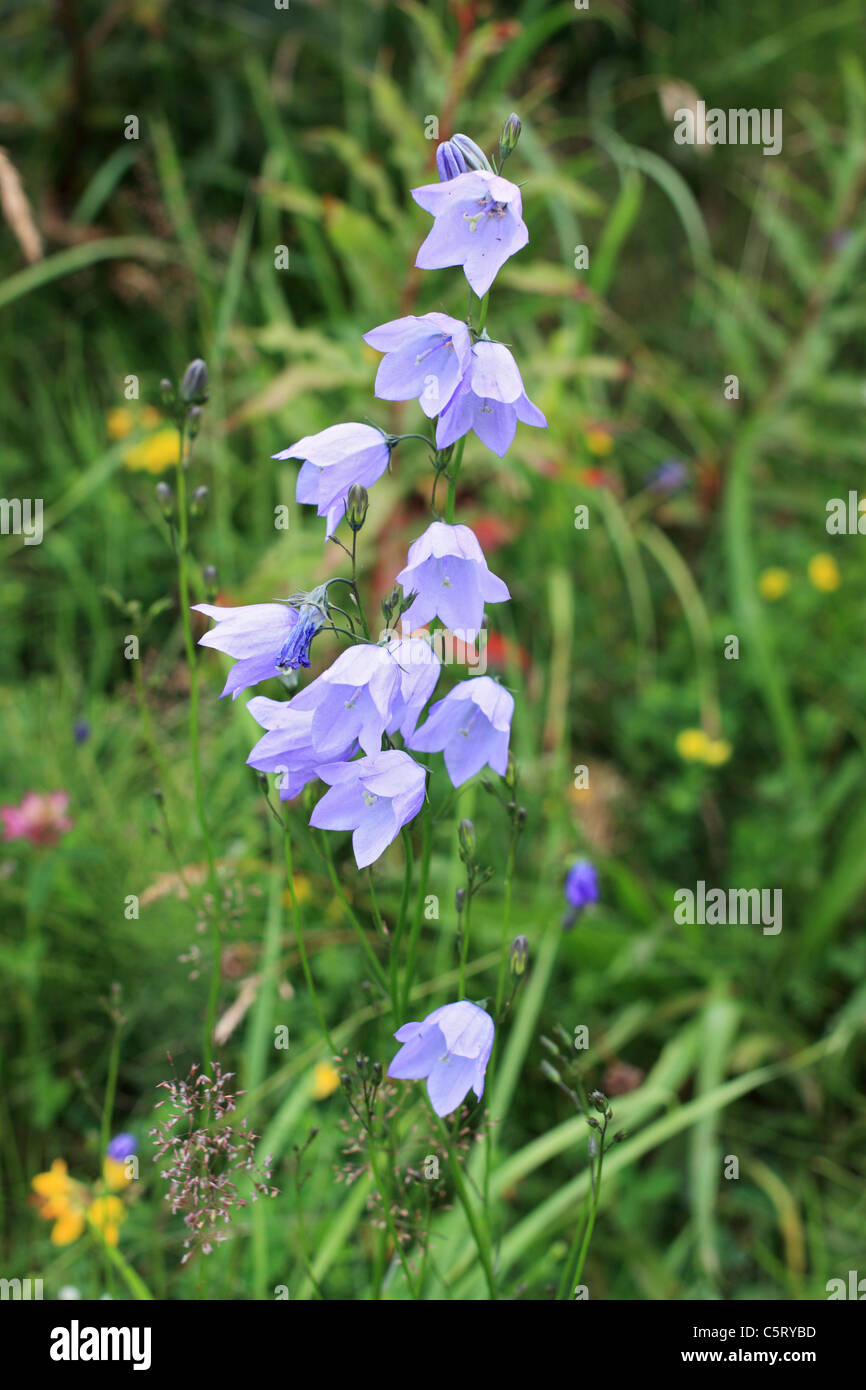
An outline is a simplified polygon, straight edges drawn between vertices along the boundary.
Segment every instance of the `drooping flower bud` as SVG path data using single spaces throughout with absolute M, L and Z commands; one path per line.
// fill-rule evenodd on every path
M 368 508 L 369 499 L 367 490 L 363 485 L 355 483 L 350 489 L 347 496 L 346 518 L 352 530 L 357 533 L 363 527 Z
M 175 398 L 175 387 L 171 380 L 164 378 L 160 382 L 160 392 L 164 404 L 169 405 L 173 405 Z
M 196 438 L 199 432 L 201 424 L 201 407 L 198 405 L 194 405 L 187 411 L 186 422 L 186 431 L 189 438 L 192 439 Z
M 458 836 L 460 855 L 464 861 L 472 857 L 475 851 L 475 827 L 470 819 L 462 819 L 458 829 Z
M 521 133 L 522 124 L 518 116 L 512 112 L 504 123 L 499 142 L 500 165 L 506 160 L 516 147 Z
M 172 490 L 168 483 L 164 481 L 160 481 L 155 488 L 155 492 L 156 498 L 164 517 L 169 520 L 172 517 L 174 508 L 174 498 Z
M 457 133 L 452 138 L 450 143 L 458 149 L 463 158 L 467 170 L 479 170 L 492 172 L 492 168 L 485 154 L 475 142 L 465 134 Z
M 188 366 L 184 374 L 180 389 L 181 399 L 187 404 L 203 404 L 208 398 L 207 388 L 208 382 L 207 366 L 203 359 L 194 359 Z
M 448 181 L 467 171 L 467 164 L 459 148 L 451 141 L 445 141 L 438 146 L 436 152 L 436 160 L 437 168 L 441 182 Z
M 190 510 L 192 517 L 197 517 L 201 515 L 205 512 L 209 496 L 209 489 L 205 486 L 200 486 L 195 489 L 191 501 Z
M 529 945 L 528 938 L 524 935 L 517 935 L 511 944 L 509 960 L 509 967 L 512 974 L 516 977 L 522 976 L 525 972 L 529 956 Z

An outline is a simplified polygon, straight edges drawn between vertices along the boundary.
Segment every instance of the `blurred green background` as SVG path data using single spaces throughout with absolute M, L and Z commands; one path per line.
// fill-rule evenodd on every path
M 519 692 L 513 744 L 529 819 L 519 845 L 512 922 L 531 942 L 533 968 L 510 1025 L 513 1095 L 499 1131 L 504 1287 L 513 1297 L 550 1298 L 576 1218 L 571 1185 L 586 1171 L 586 1129 L 540 1072 L 541 1034 L 588 1025 L 587 1081 L 610 1091 L 628 1137 L 611 1165 L 586 1274 L 594 1298 L 815 1298 L 863 1258 L 866 763 L 863 538 L 827 535 L 826 503 L 861 487 L 864 406 L 866 93 L 863 4 L 613 3 L 315 3 L 18 2 L 1 16 L 0 459 L 3 497 L 44 498 L 44 541 L 0 536 L 0 706 L 5 748 L 3 804 L 34 791 L 68 790 L 73 829 L 51 848 L 10 840 L 1 857 L 3 1269 L 97 1296 L 111 1276 L 87 1241 L 56 1250 L 28 1200 L 31 1178 L 61 1155 L 82 1180 L 96 1176 L 117 984 L 123 1019 L 113 1124 L 140 1137 L 143 1177 L 120 1245 L 158 1297 L 192 1298 L 202 1291 L 200 1263 L 179 1271 L 180 1222 L 162 1203 L 147 1138 L 158 1081 L 198 1060 L 208 968 L 188 958 L 202 942 L 182 883 L 204 860 L 192 803 L 184 664 L 174 562 L 153 484 L 171 478 L 175 444 L 161 411 L 159 381 L 205 356 L 212 389 L 190 471 L 211 497 L 193 532 L 195 598 L 205 598 L 201 566 L 217 566 L 221 602 L 256 602 L 312 586 L 341 564 L 317 520 L 294 506 L 295 465 L 271 462 L 275 450 L 343 418 L 417 430 L 418 411 L 372 400 L 376 358 L 360 334 L 402 313 L 467 312 L 461 273 L 412 269 L 428 221 L 407 190 L 435 177 L 430 119 L 491 149 L 512 108 L 525 127 L 507 176 L 521 182 L 530 246 L 502 269 L 491 296 L 490 332 L 510 343 L 549 431 L 521 430 L 505 461 L 468 441 L 457 504 L 514 597 L 492 620 L 489 666 Z M 306 1239 L 329 1297 L 365 1298 L 370 1239 L 361 1199 L 340 1183 L 342 1094 L 313 1099 L 310 1076 L 321 1053 L 289 926 L 272 823 L 245 760 L 256 731 L 242 704 L 219 703 L 220 658 L 201 660 L 207 806 L 232 925 L 223 954 L 221 1014 L 241 999 L 220 1054 L 247 1091 L 243 1106 L 275 1159 L 280 1198 L 237 1218 L 237 1238 L 211 1258 L 206 1290 L 216 1297 L 308 1296 L 291 1154 L 317 1124 L 314 1173 L 303 1189 Z M 329 1018 L 350 1050 L 390 1057 L 389 1026 L 364 1014 L 363 963 L 299 814 L 298 867 L 307 942 Z M 431 478 L 420 446 L 408 444 L 374 494 L 360 550 L 364 591 L 377 605 L 425 521 Z M 672 893 L 701 879 L 712 885 L 783 889 L 784 928 L 676 926 Z M 700 99 L 709 106 L 781 108 L 784 148 L 676 146 L 672 111 Z M 430 881 L 443 913 L 421 942 L 433 1008 L 453 959 L 454 825 L 437 826 Z M 603 902 L 568 935 L 560 933 L 562 876 L 579 854 L 600 865 Z M 477 822 L 480 860 L 502 868 L 508 827 L 497 802 L 472 789 L 460 801 Z M 477 899 L 475 951 L 495 951 L 503 906 L 498 878 Z M 369 887 L 340 840 L 339 872 L 358 913 L 370 921 Z M 440 1258 L 450 1292 L 480 1298 L 484 1287 L 457 1256 Z M 400 849 L 376 867 L 383 911 L 400 900 Z M 289 1054 L 269 1048 L 274 1023 L 291 1026 Z M 740 1179 L 723 1179 L 723 1155 L 739 1157 Z M 124 659 L 127 635 L 140 636 L 141 661 Z M 141 897 L 140 920 L 123 916 L 129 894 Z M 289 531 L 273 527 L 279 505 L 290 506 Z M 656 478 L 675 461 L 676 487 Z

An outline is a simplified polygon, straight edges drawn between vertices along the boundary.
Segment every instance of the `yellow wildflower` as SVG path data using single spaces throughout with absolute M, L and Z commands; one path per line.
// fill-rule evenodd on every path
M 834 591 L 840 587 L 842 581 L 838 566 L 833 557 L 826 553 L 818 553 L 811 558 L 808 565 L 808 577 L 815 588 L 822 592 L 828 593 Z
M 32 1180 L 32 1186 L 35 1193 L 40 1216 L 55 1223 L 51 1233 L 51 1242 L 57 1245 L 66 1245 L 75 1241 L 81 1234 L 84 1228 L 82 1190 L 79 1184 L 69 1177 L 66 1161 L 56 1158 L 49 1171 L 38 1174 Z
M 600 426 L 594 426 L 584 431 L 584 440 L 588 450 L 594 457 L 606 457 L 610 455 L 614 446 L 614 438 L 608 430 Z
M 676 749 L 680 757 L 688 761 L 704 761 L 709 740 L 703 729 L 692 728 L 683 730 L 677 735 L 676 744 Z
M 340 1082 L 339 1074 L 332 1064 L 326 1061 L 319 1061 L 314 1068 L 311 1090 L 311 1097 L 317 1100 L 325 1099 L 338 1089 Z
M 728 761 L 732 753 L 732 746 L 725 738 L 717 740 L 708 740 L 703 757 L 703 761 L 710 766 L 720 766 Z
M 106 1185 L 111 1191 L 119 1191 L 125 1189 L 132 1180 L 127 1171 L 127 1160 L 118 1161 L 110 1157 L 105 1157 L 103 1164 L 103 1178 Z
M 113 1246 L 118 1244 L 119 1226 L 126 1217 L 126 1209 L 118 1197 L 114 1196 L 97 1197 L 91 1204 L 87 1213 L 88 1219 L 93 1226 L 101 1232 L 106 1242 Z
M 161 473 L 177 463 L 179 454 L 179 439 L 177 431 L 171 428 L 165 428 L 147 437 L 124 452 L 123 457 L 124 466 L 128 469 L 153 473 Z
M 115 407 L 106 414 L 106 431 L 111 440 L 118 441 L 128 436 L 133 430 L 135 426 L 135 418 L 132 412 L 126 407 Z
M 790 576 L 788 571 L 779 567 L 771 567 L 764 570 L 759 577 L 758 586 L 761 596 L 769 601 L 775 601 L 784 596 L 790 586 Z
M 308 877 L 297 873 L 293 878 L 296 902 L 301 905 L 308 901 L 312 895 L 312 886 Z M 291 907 L 292 903 L 292 898 L 288 889 L 285 889 L 282 896 L 283 904 L 287 907 Z

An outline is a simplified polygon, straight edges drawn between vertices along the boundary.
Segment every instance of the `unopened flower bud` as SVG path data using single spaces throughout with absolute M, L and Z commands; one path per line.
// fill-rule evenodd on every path
M 471 820 L 463 819 L 460 823 L 458 830 L 458 838 L 461 858 L 465 860 L 471 857 L 475 851 L 475 829 Z
M 517 767 L 512 753 L 509 749 L 505 779 L 506 785 L 510 788 L 515 788 L 517 780 Z
M 500 136 L 499 147 L 500 163 L 503 163 L 516 148 L 522 128 L 522 124 L 516 113 L 511 113 L 505 122 Z
M 216 568 L 212 565 L 208 565 L 203 568 L 203 578 L 205 585 L 208 599 L 211 600 L 216 597 L 218 590 L 218 574 Z
M 164 516 L 168 519 L 173 515 L 173 509 L 174 497 L 171 487 L 164 481 L 160 481 L 155 488 L 155 493 L 157 501 Z
M 457 133 L 452 137 L 451 144 L 457 147 L 464 160 L 467 170 L 479 170 L 492 172 L 489 161 L 484 153 L 476 143 L 463 133 Z
M 540 1065 L 540 1069 L 545 1076 L 555 1084 L 561 1084 L 561 1078 L 559 1072 L 544 1058 Z
M 160 391 L 162 400 L 165 405 L 173 405 L 175 398 L 175 391 L 174 384 L 167 378 L 163 378 L 160 382 Z
M 206 363 L 201 359 L 194 359 L 188 366 L 183 377 L 180 390 L 181 399 L 187 404 L 193 405 L 204 403 L 208 397 L 207 393 L 208 377 Z
M 188 410 L 186 420 L 186 430 L 187 436 L 191 439 L 196 438 L 199 432 L 201 423 L 201 409 L 199 405 L 194 405 Z
M 353 532 L 358 532 L 363 527 L 367 512 L 369 499 L 366 488 L 356 483 L 349 490 L 347 500 L 346 518 Z
M 194 492 L 191 501 L 190 511 L 192 516 L 196 517 L 202 515 L 206 509 L 207 503 L 209 496 L 209 489 L 205 486 L 199 486 Z
M 512 974 L 516 977 L 522 976 L 526 970 L 529 954 L 529 943 L 526 935 L 519 935 L 514 938 L 510 948 L 509 965 Z
M 603 1093 L 597 1090 L 590 1093 L 589 1098 L 592 1102 L 596 1110 L 600 1113 L 604 1113 L 607 1105 L 607 1100 Z
M 436 161 L 439 177 L 441 182 L 449 181 L 467 171 L 467 164 L 459 148 L 450 140 L 439 144 L 436 151 Z
M 455 907 L 458 915 L 462 914 L 465 905 L 466 895 L 466 891 L 463 887 L 456 890 L 455 897 Z

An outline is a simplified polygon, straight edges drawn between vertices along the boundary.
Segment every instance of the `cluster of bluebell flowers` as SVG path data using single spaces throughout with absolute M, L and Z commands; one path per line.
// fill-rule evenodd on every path
M 509 601 L 509 588 L 489 567 L 471 527 L 440 519 L 436 518 L 409 548 L 406 565 L 395 578 L 403 593 L 386 610 L 390 628 L 379 641 L 354 640 L 329 667 L 285 701 L 255 695 L 246 706 L 264 731 L 247 760 L 254 769 L 280 776 L 280 797 L 289 801 L 316 779 L 328 787 L 311 811 L 311 827 L 350 831 L 358 868 L 374 863 L 425 804 L 427 770 L 411 754 L 442 752 L 450 781 L 457 788 L 486 767 L 505 775 L 514 702 L 512 695 L 487 675 L 460 681 L 421 718 L 441 676 L 441 663 L 424 629 L 435 620 L 473 645 L 484 623 L 485 606 Z M 385 322 L 363 336 L 381 354 L 374 394 L 387 402 L 416 400 L 433 425 L 429 442 L 437 477 L 448 470 L 453 446 L 471 432 L 500 459 L 512 444 L 518 422 L 543 429 L 547 420 L 528 398 L 513 354 L 484 329 L 486 305 L 478 329 L 438 311 Z M 411 196 L 435 220 L 415 259 L 420 268 L 461 267 L 474 294 L 485 297 L 502 264 L 529 242 L 519 188 L 501 175 L 502 163 L 515 146 L 521 123 L 511 116 L 503 129 L 497 170 L 470 137 L 456 135 L 436 150 L 440 182 L 415 188 Z M 229 609 L 201 603 L 197 608 L 216 623 L 200 640 L 235 660 L 222 694 L 236 696 L 267 678 L 310 666 L 310 645 L 321 630 L 346 631 L 333 614 L 343 614 L 357 639 L 353 619 L 331 599 L 332 586 L 343 583 L 359 610 L 353 563 L 353 579 L 337 579 L 282 601 Z M 367 493 L 388 469 L 400 439 L 372 424 L 347 421 L 300 439 L 273 457 L 300 461 L 296 497 L 325 520 L 325 538 L 332 539 L 345 521 L 353 533 L 351 554 L 366 511 Z M 403 1047 L 392 1065 L 391 1076 L 427 1077 L 431 1101 L 439 1114 L 449 1114 L 471 1088 L 481 1098 L 494 1023 L 480 1007 L 461 1000 L 397 1031 Z

